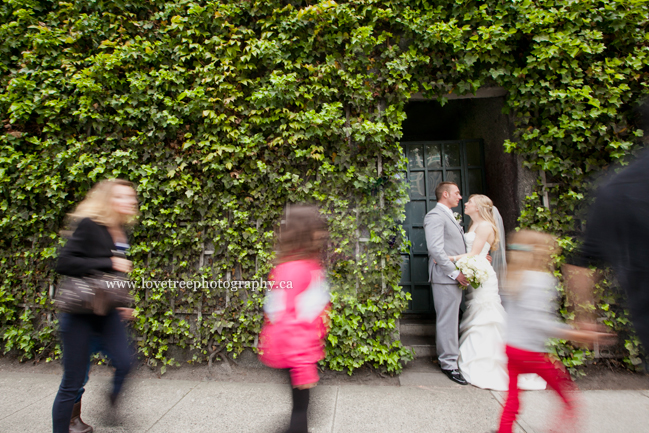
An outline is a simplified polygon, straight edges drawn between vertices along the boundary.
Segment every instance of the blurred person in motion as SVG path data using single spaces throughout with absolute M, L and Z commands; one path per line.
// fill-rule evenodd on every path
M 507 312 L 506 343 L 506 352 L 508 360 L 509 390 L 501 418 L 498 433 L 511 433 L 519 410 L 519 397 L 518 378 L 520 374 L 535 373 L 545 380 L 550 387 L 558 394 L 563 403 L 563 417 L 557 418 L 559 431 L 570 431 L 576 424 L 576 393 L 577 389 L 563 365 L 550 359 L 547 355 L 547 341 L 552 337 L 590 343 L 611 335 L 588 331 L 574 330 L 567 325 L 559 322 L 556 313 L 557 281 L 552 274 L 553 260 L 552 256 L 558 253 L 559 248 L 555 238 L 547 234 L 530 230 L 522 230 L 511 235 L 507 257 L 508 268 L 506 281 L 504 286 Z
M 261 362 L 273 368 L 289 369 L 292 388 L 293 408 L 288 433 L 307 433 L 307 411 L 309 403 L 309 389 L 317 385 L 319 378 L 316 363 L 325 357 L 324 338 L 326 337 L 330 299 L 329 289 L 321 261 L 323 250 L 328 234 L 325 222 L 316 207 L 300 205 L 288 208 L 280 230 L 277 251 L 276 267 L 271 271 L 269 278 L 274 284 L 266 296 L 264 305 L 265 319 L 259 338 L 259 354 Z
M 137 213 L 137 198 L 133 185 L 126 180 L 112 179 L 103 181 L 94 186 L 70 216 L 77 226 L 59 256 L 56 271 L 61 274 L 76 277 L 82 277 L 94 271 L 130 273 L 132 267 L 131 262 L 124 258 L 114 257 L 114 250 L 125 252 L 129 247 L 124 228 L 133 223 Z M 83 386 L 87 375 L 91 352 L 91 340 L 98 338 L 101 346 L 108 351 L 115 372 L 112 391 L 109 396 L 110 407 L 115 405 L 127 374 L 131 368 L 134 356 L 128 342 L 125 326 L 119 316 L 131 316 L 132 309 L 114 309 L 106 315 L 60 313 L 59 320 L 63 351 L 63 362 L 64 374 L 52 410 L 54 433 L 68 433 L 72 429 L 71 421 L 76 419 L 70 415 L 80 415 L 80 398 L 75 408 L 75 400 Z M 93 427 L 76 424 L 82 431 L 91 432 Z
M 592 291 L 595 275 L 587 266 L 603 267 L 608 265 L 612 267 L 627 298 L 627 304 L 635 330 L 645 349 L 649 351 L 649 226 L 647 222 L 649 218 L 649 149 L 644 151 L 633 163 L 599 187 L 594 204 L 591 208 L 587 220 L 585 238 L 581 249 L 577 255 L 570 259 L 571 264 L 565 266 L 566 282 L 572 293 L 576 296 L 575 304 L 592 303 Z M 577 311 L 580 320 L 591 323 L 590 329 L 596 327 L 590 311 Z M 649 370 L 645 358 L 645 371 Z
M 85 387 L 89 380 L 90 369 L 93 354 L 100 354 L 109 360 L 111 357 L 107 350 L 102 344 L 100 336 L 94 333 L 91 338 L 89 351 L 90 355 L 85 377 L 84 381 L 76 396 L 70 421 L 69 433 L 93 433 L 93 427 L 85 423 L 81 417 L 81 403 L 82 397 L 85 391 Z M 117 308 L 118 311 L 122 320 L 133 320 L 134 318 L 132 308 Z M 70 236 L 64 236 L 69 240 Z M 69 233 L 64 230 L 65 235 Z

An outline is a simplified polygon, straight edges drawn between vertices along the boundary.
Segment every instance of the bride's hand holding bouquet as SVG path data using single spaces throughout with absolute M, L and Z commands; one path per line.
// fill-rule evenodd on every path
M 489 269 L 491 266 L 485 257 L 477 256 L 467 256 L 460 256 L 455 263 L 456 268 L 467 278 L 468 285 L 462 285 L 463 289 L 468 287 L 469 285 L 476 289 L 482 284 L 488 280 L 489 276 Z

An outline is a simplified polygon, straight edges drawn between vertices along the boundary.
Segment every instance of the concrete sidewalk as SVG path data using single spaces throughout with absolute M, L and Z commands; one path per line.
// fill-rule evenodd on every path
M 83 420 L 94 426 L 97 433 L 122 432 L 182 433 L 187 432 L 281 432 L 287 425 L 291 404 L 289 387 L 285 384 L 149 379 L 132 379 L 121 403 L 122 418 L 118 426 L 107 426 L 105 408 L 109 377 L 92 375 L 83 399 Z M 312 391 L 309 417 L 311 433 L 373 432 L 488 432 L 496 428 L 504 394 L 453 384 L 441 372 L 409 371 L 400 376 L 400 386 L 322 385 Z M 3 372 L 0 378 L 0 433 L 41 433 L 51 431 L 51 409 L 61 375 L 23 372 Z M 584 432 L 643 432 L 649 430 L 649 391 L 584 391 L 582 395 L 584 410 Z M 522 415 L 516 432 L 546 432 L 558 402 L 550 391 L 524 393 Z

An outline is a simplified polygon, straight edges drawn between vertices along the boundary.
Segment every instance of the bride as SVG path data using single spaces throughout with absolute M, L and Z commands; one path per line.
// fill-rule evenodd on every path
M 467 307 L 460 324 L 459 356 L 458 361 L 459 368 L 467 381 L 476 387 L 501 391 L 508 390 L 507 360 L 504 349 L 505 312 L 502 306 L 499 294 L 499 281 L 496 271 L 501 275 L 505 275 L 504 228 L 499 212 L 487 195 L 473 194 L 465 206 L 465 214 L 469 215 L 472 221 L 465 238 L 468 254 L 450 257 L 450 261 L 456 261 L 462 257 L 478 255 L 484 257 L 492 250 L 493 267 L 489 267 L 489 279 L 476 289 L 469 287 L 467 297 Z M 518 384 L 520 389 L 545 389 L 546 382 L 537 375 L 521 375 Z

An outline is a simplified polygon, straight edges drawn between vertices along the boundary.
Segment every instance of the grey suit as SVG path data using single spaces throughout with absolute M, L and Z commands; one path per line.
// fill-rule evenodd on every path
M 459 311 L 462 298 L 462 291 L 456 281 L 449 277 L 456 269 L 455 265 L 449 260 L 448 255 L 458 255 L 466 253 L 466 248 L 462 229 L 458 222 L 447 212 L 440 207 L 436 207 L 425 215 L 424 226 L 429 259 L 429 280 L 432 284 L 432 290 L 436 315 L 436 347 L 439 364 L 443 370 L 453 370 L 458 368 L 457 361 L 459 350 L 458 337 L 459 317 Z

